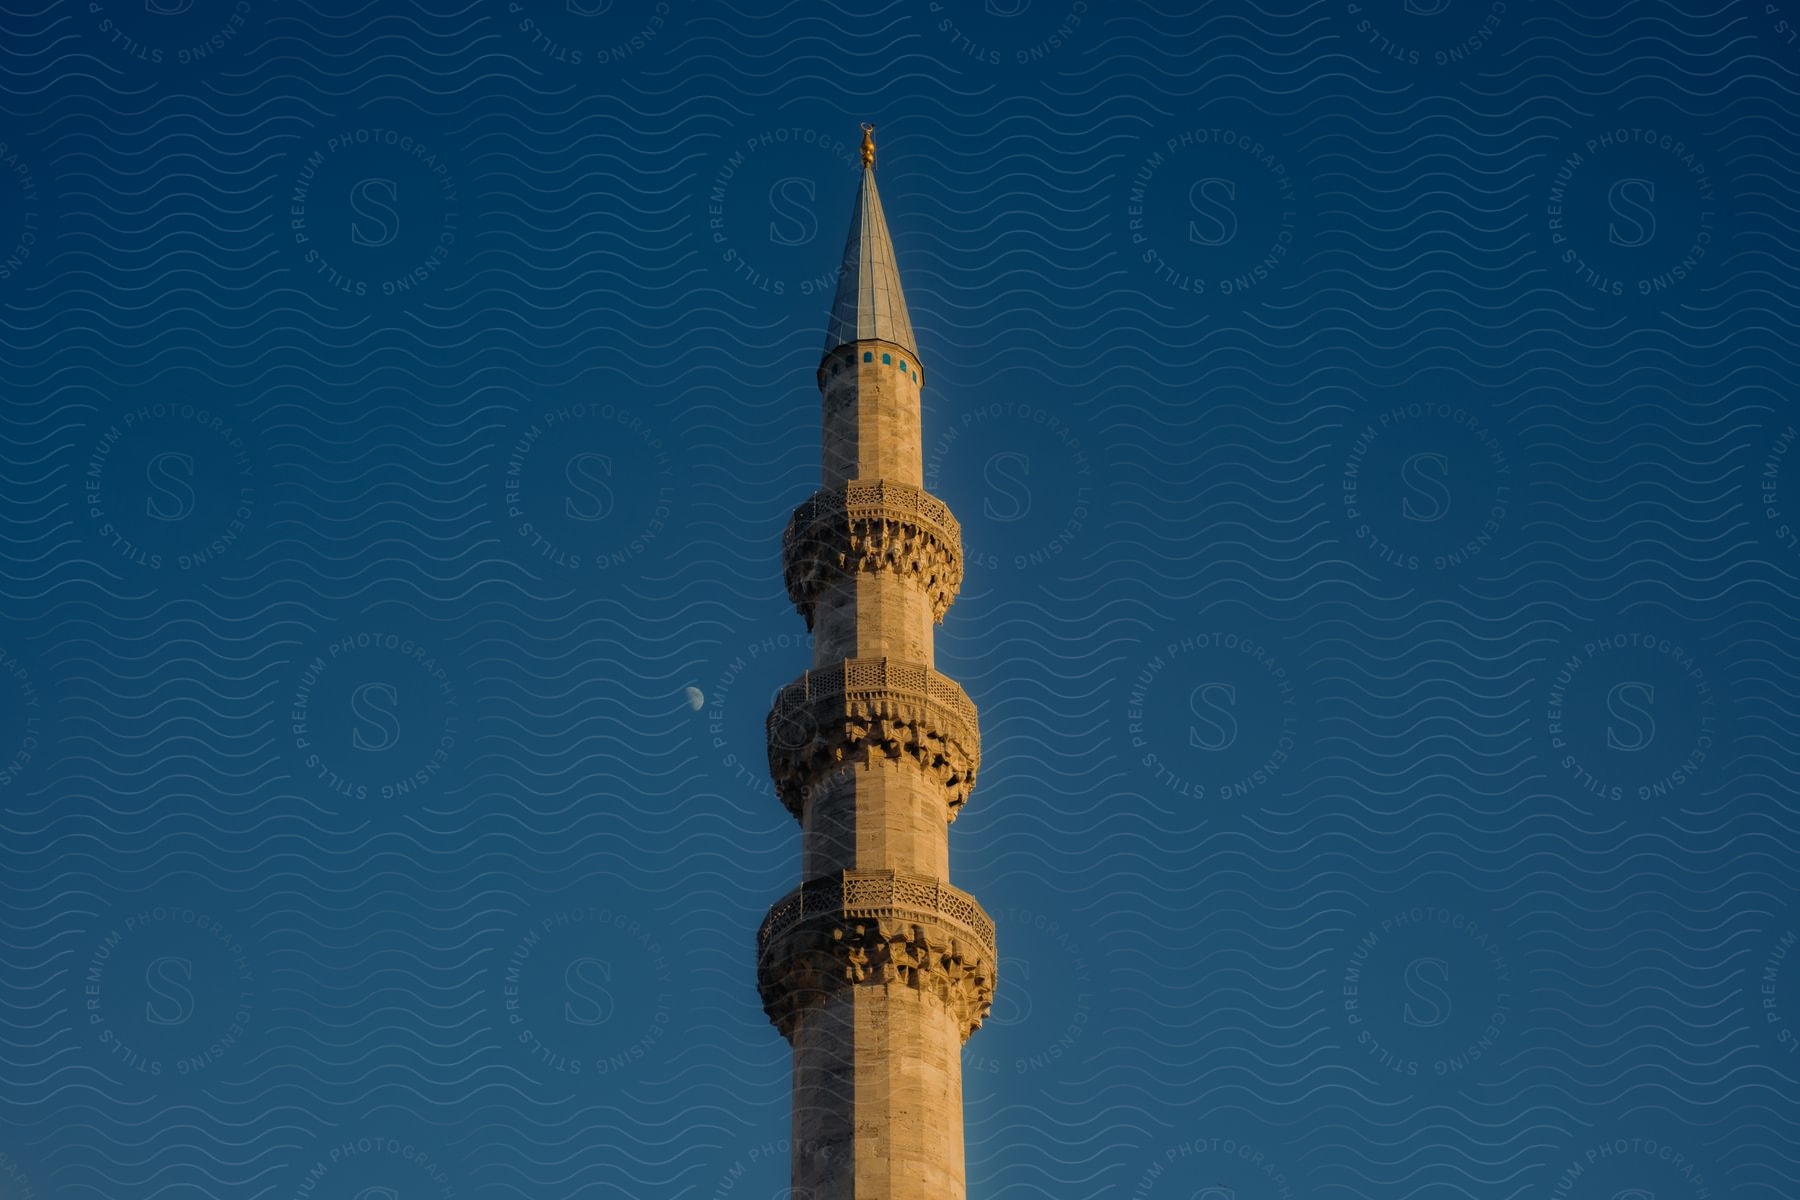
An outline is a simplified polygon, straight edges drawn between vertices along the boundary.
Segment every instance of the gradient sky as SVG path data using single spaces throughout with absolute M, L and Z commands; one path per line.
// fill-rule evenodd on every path
M 63 0 L 0 13 L 0 804 L 0 1198 L 764 1198 L 785 1194 L 789 1054 L 754 993 L 753 934 L 768 905 L 799 883 L 798 831 L 768 782 L 761 718 L 811 650 L 779 576 L 780 530 L 818 481 L 817 363 L 866 119 L 925 371 L 925 482 L 960 518 L 969 572 L 936 647 L 982 714 L 981 781 L 951 834 L 952 874 L 998 921 L 1001 991 L 964 1055 L 970 1197 L 1675 1200 L 1799 1193 L 1800 473 L 1792 332 L 1800 325 L 1800 5 L 1379 0 L 1176 6 L 1033 0 L 809 3 Z

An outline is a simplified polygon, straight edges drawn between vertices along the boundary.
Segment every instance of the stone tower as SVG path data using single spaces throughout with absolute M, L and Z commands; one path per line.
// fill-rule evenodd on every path
M 997 977 L 993 924 L 973 898 L 948 883 L 948 828 L 974 784 L 979 757 L 977 711 L 961 687 L 934 669 L 934 630 L 961 586 L 963 563 L 959 526 L 945 505 L 923 489 L 919 358 L 873 173 L 872 127 L 864 125 L 862 174 L 817 377 L 822 397 L 822 487 L 797 508 L 782 537 L 787 591 L 815 637 L 812 668 L 779 692 L 767 720 L 768 756 L 775 789 L 802 826 L 802 885 L 774 905 L 758 932 L 758 985 L 766 1013 L 791 1044 L 793 1056 L 792 1193 L 795 1200 L 961 1200 L 965 1195 L 961 1046 L 988 1013 Z

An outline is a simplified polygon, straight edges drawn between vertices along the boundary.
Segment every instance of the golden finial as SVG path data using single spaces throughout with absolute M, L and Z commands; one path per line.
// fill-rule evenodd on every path
M 863 139 L 861 145 L 861 156 L 862 164 L 865 169 L 872 169 L 875 155 L 875 146 L 872 136 L 874 126 L 870 123 L 865 122 L 860 125 L 863 132 Z

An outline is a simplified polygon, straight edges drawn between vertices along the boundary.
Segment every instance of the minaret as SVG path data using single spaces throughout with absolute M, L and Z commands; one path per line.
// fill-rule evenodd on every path
M 802 825 L 802 885 L 774 905 L 758 933 L 758 983 L 765 1010 L 793 1049 L 792 1195 L 798 1200 L 961 1200 L 965 1195 L 961 1046 L 989 1011 L 997 975 L 993 925 L 977 902 L 948 883 L 948 827 L 973 787 L 979 758 L 977 711 L 960 686 L 934 670 L 934 630 L 960 588 L 963 568 L 960 528 L 945 505 L 923 489 L 920 391 L 923 374 L 875 181 L 872 126 L 864 124 L 861 178 L 817 379 L 822 395 L 822 487 L 796 510 L 782 538 L 787 591 L 814 635 L 813 667 L 778 693 L 767 722 L 769 763 L 777 792 Z

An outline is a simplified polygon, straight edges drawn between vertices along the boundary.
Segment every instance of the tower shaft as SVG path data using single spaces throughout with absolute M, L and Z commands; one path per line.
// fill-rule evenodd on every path
M 821 365 L 821 488 L 797 508 L 783 538 L 783 568 L 790 596 L 814 633 L 813 667 L 779 693 L 768 717 L 769 762 L 778 793 L 802 825 L 802 886 L 775 904 L 759 932 L 758 981 L 765 1010 L 793 1047 L 792 1193 L 803 1200 L 955 1200 L 965 1196 L 961 1045 L 988 1012 L 997 976 L 993 925 L 977 903 L 948 882 L 948 827 L 971 790 L 980 757 L 977 712 L 961 688 L 934 669 L 934 630 L 961 586 L 962 548 L 957 521 L 922 485 L 921 368 L 873 175 L 873 144 L 864 137 L 865 164 Z

